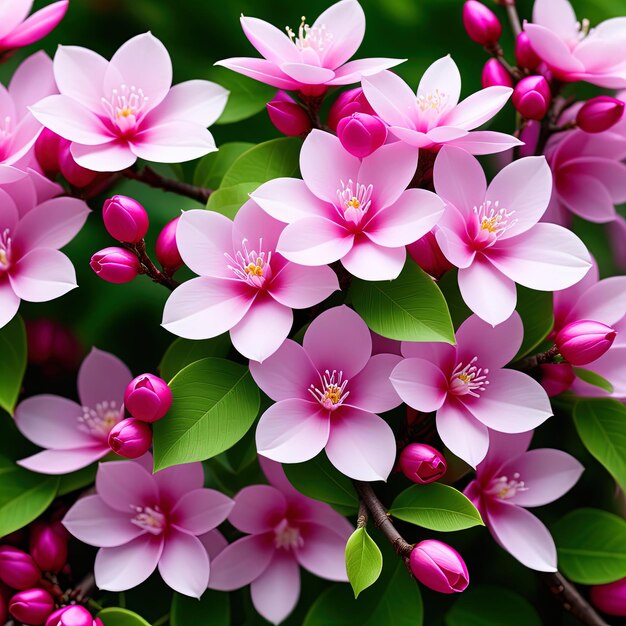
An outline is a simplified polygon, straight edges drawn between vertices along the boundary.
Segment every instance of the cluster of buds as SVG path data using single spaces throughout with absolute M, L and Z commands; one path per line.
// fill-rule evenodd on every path
M 29 626 L 38 626 L 52 624 L 56 626 L 70 626 L 70 623 L 49 621 L 55 611 L 59 588 L 55 581 L 58 574 L 67 570 L 68 542 L 68 534 L 58 521 L 36 521 L 27 530 L 5 538 L 6 543 L 0 546 L 0 623 L 4 623 L 11 617 L 19 622 Z M 87 610 L 91 621 L 85 622 L 85 626 L 92 626 L 93 620 Z M 17 547 L 22 543 L 27 544 L 27 550 Z M 82 622 L 76 622 L 76 626 L 82 626 Z M 9 545 L 9 541 L 18 545 Z M 57 613 L 67 609 L 60 609 Z
M 124 404 L 127 412 L 132 416 L 121 421 L 110 431 L 108 441 L 109 445 L 114 452 L 126 458 L 138 458 L 147 452 L 152 443 L 152 432 L 150 424 L 164 417 L 172 406 L 172 391 L 164 380 L 152 374 L 146 373 L 137 377 L 127 386 L 124 396 Z
M 146 253 L 144 240 L 149 228 L 149 219 L 146 209 L 134 199 L 123 195 L 117 195 L 106 200 L 102 211 L 103 221 L 108 234 L 127 246 L 125 247 L 108 247 L 94 254 L 91 259 L 90 266 L 97 275 L 105 281 L 117 284 L 129 283 L 147 269 L 141 264 Z M 179 217 L 167 224 L 158 236 L 156 244 L 156 256 L 162 268 L 164 277 L 170 278 L 183 264 L 176 242 L 176 228 Z

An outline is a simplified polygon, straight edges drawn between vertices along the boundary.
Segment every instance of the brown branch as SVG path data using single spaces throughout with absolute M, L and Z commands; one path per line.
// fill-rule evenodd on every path
M 142 272 L 149 277 L 155 282 L 163 285 L 172 291 L 181 284 L 172 278 L 170 274 L 161 271 L 157 268 L 148 254 L 146 248 L 145 241 L 142 240 L 136 244 L 124 244 L 124 246 L 136 255 L 140 261 Z
M 355 487 L 361 499 L 369 510 L 370 514 L 375 526 L 383 533 L 392 546 L 395 552 L 406 560 L 410 555 L 414 546 L 410 544 L 402 537 L 393 524 L 388 514 L 369 483 L 358 481 L 354 481 Z
M 368 518 L 368 510 L 363 500 L 360 500 L 358 513 L 357 520 L 357 528 L 365 528 L 367 524 Z
M 164 177 L 147 165 L 142 169 L 137 171 L 130 168 L 123 171 L 123 175 L 129 179 L 139 181 L 152 187 L 157 188 L 180 195 L 191 198 L 205 205 L 212 192 L 212 189 L 203 188 L 180 181 Z
M 603 620 L 589 603 L 580 595 L 575 586 L 565 579 L 561 573 L 557 572 L 555 573 L 544 573 L 540 576 L 548 586 L 555 599 L 561 603 L 565 611 L 569 612 L 581 622 L 587 626 L 611 626 Z
M 526 371 L 534 369 L 540 365 L 545 364 L 551 364 L 560 362 L 564 362 L 556 359 L 559 355 L 559 350 L 556 345 L 547 351 L 526 357 L 512 364 L 512 368 L 522 371 Z
M 522 30 L 520 21 L 515 2 L 506 2 L 505 7 L 514 37 L 516 37 L 520 34 Z

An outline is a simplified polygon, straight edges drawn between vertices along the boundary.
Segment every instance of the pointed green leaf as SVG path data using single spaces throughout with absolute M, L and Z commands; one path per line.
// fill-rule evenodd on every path
M 249 199 L 249 194 L 255 190 L 259 185 L 259 183 L 253 182 L 246 182 L 235 185 L 218 189 L 211 194 L 206 206 L 207 210 L 213 211 L 221 214 L 233 220 L 239 210 Z
M 98 613 L 97 617 L 102 620 L 104 626 L 151 626 L 147 621 L 137 614 L 129 610 L 121 608 L 112 608 L 106 608 Z
M 382 571 L 383 561 L 382 555 L 380 550 L 376 544 L 371 538 L 364 527 L 355 530 L 348 540 L 345 551 L 346 567 L 349 580 L 354 592 L 355 598 L 365 589 L 375 583 Z
M 573 371 L 578 378 L 584 382 L 597 387 L 609 393 L 612 393 L 614 389 L 612 383 L 595 372 L 579 367 L 573 367 Z
M 24 324 L 21 317 L 17 316 L 0 330 L 0 406 L 12 415 L 16 405 L 26 368 L 27 354 L 26 334 Z
M 425 485 L 413 485 L 398 495 L 393 502 L 390 512 L 392 516 L 428 529 L 444 532 L 457 531 L 483 524 L 480 514 L 467 497 L 453 487 L 437 483 L 433 483 Z
M 165 353 L 159 366 L 160 376 L 167 381 L 171 380 L 178 372 L 188 365 L 196 361 L 209 357 L 226 357 L 230 349 L 231 344 L 228 334 L 224 334 L 214 338 L 205 340 L 192 340 L 181 338 L 176 339 L 169 347 Z
M 199 161 L 194 173 L 194 185 L 215 190 L 220 186 L 224 175 L 236 159 L 244 152 L 250 149 L 255 144 L 244 142 L 233 142 L 223 144 L 219 146 L 219 150 L 208 154 Z

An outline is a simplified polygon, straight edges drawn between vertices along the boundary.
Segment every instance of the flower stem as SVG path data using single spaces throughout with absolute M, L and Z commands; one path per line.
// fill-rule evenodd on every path
M 143 273 L 150 277 L 155 282 L 163 285 L 172 291 L 180 284 L 170 276 L 168 273 L 160 271 L 155 265 L 146 250 L 145 240 L 142 240 L 136 244 L 124 244 L 126 248 L 135 254 L 139 258 Z
M 160 174 L 148 166 L 146 166 L 138 171 L 131 168 L 124 170 L 123 174 L 126 178 L 144 183 L 152 187 L 157 188 L 180 195 L 191 198 L 205 205 L 213 190 L 200 187 L 165 177 Z
M 520 34 L 522 30 L 519 16 L 515 2 L 506 2 L 505 7 L 514 37 L 516 37 Z
M 559 350 L 556 345 L 547 351 L 526 357 L 513 364 L 512 367 L 517 370 L 526 371 L 534 369 L 540 365 L 545 364 L 551 364 L 563 361 L 556 358 L 559 357 Z
M 170 617 L 169 613 L 168 613 L 159 618 L 155 621 L 154 621 L 152 626 L 162 626 L 168 623 L 170 618 Z

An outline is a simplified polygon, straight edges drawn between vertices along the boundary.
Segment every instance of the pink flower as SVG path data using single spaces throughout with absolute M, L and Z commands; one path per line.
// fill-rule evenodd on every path
M 36 174 L 29 175 L 4 165 L 0 173 L 0 180 L 10 181 L 0 189 L 0 328 L 6 325 L 17 313 L 21 300 L 32 302 L 45 302 L 62 296 L 77 286 L 74 268 L 71 262 L 59 249 L 71 241 L 81 229 L 89 213 L 87 206 L 82 200 L 65 197 L 49 199 L 50 192 L 55 193 L 56 185 L 44 183 L 39 187 L 41 177 Z M 47 198 L 41 204 L 37 203 L 40 198 Z
M 120 47 L 109 62 L 91 50 L 72 46 L 59 47 L 54 59 L 54 73 L 60 94 L 43 99 L 30 109 L 44 126 L 71 142 L 71 155 L 80 166 L 96 171 L 120 171 L 133 165 L 137 158 L 164 163 L 192 160 L 216 150 L 213 138 L 206 128 L 216 120 L 224 109 L 228 92 L 214 83 L 200 80 L 188 81 L 172 87 L 172 66 L 168 52 L 161 42 L 148 32 L 131 39 Z
M 83 362 L 78 373 L 78 393 L 80 404 L 65 398 L 53 395 L 37 395 L 22 401 L 15 410 L 16 426 L 25 437 L 45 450 L 18 462 L 22 467 L 45 474 L 65 474 L 87 466 L 103 457 L 111 451 L 107 442 L 109 433 L 114 426 L 124 418 L 123 403 L 124 390 L 133 377 L 129 369 L 116 357 L 108 353 L 93 349 Z
M 489 120 L 500 111 L 512 94 L 512 89 L 504 86 L 488 87 L 470 96 L 460 103 L 461 79 L 457 65 L 449 55 L 434 62 L 422 76 L 416 94 L 401 78 L 391 72 L 387 71 L 362 79 L 364 94 L 374 110 L 389 126 L 389 131 L 401 140 L 412 146 L 435 150 L 445 144 L 457 146 L 473 154 L 489 154 L 506 150 L 522 143 L 517 139 L 507 134 L 491 131 L 473 131 Z
M 537 223 L 547 208 L 552 189 L 550 169 L 543 157 L 526 157 L 513 162 L 500 171 L 487 188 L 484 172 L 476 159 L 458 148 L 446 147 L 440 151 L 434 166 L 435 191 L 448 203 L 443 218 L 438 224 L 437 240 L 446 258 L 459 268 L 458 281 L 463 299 L 473 312 L 494 326 L 509 318 L 516 306 L 515 282 L 535 290 L 552 291 L 568 288 L 583 278 L 590 266 L 590 255 L 581 240 L 571 232 L 555 224 Z
M 294 608 L 300 595 L 300 566 L 319 577 L 335 581 L 347 582 L 344 553 L 346 542 L 352 531 L 350 523 L 327 504 L 305 497 L 292 487 L 279 464 L 260 458 L 261 465 L 271 485 L 256 485 L 245 487 L 234 498 L 235 504 L 229 516 L 229 523 L 247 535 L 225 548 L 214 561 L 209 582 L 209 588 L 230 591 L 250 584 L 252 601 L 257 611 L 266 619 L 274 624 L 282 622 Z
M 218 491 L 204 488 L 204 474 L 201 462 L 174 466 L 152 474 L 152 456 L 148 453 L 136 461 L 100 463 L 96 478 L 96 495 L 81 498 L 67 513 L 62 522 L 68 531 L 82 542 L 101 548 L 96 557 L 94 570 L 97 587 L 110 591 L 123 591 L 134 587 L 145 581 L 157 567 L 165 583 L 179 593 L 199 598 L 207 587 L 210 570 L 209 556 L 199 536 L 215 533 L 214 529 L 226 519 L 233 506 L 233 501 Z
M 271 216 L 288 224 L 278 240 L 278 251 L 289 260 L 309 266 L 319 266 L 339 260 L 350 273 L 366 280 L 389 280 L 399 276 L 406 259 L 406 245 L 414 242 L 431 229 L 443 213 L 443 203 L 434 193 L 420 189 L 406 189 L 414 174 L 417 164 L 417 150 L 397 142 L 380 147 L 371 156 L 360 159 L 349 154 L 334 135 L 314 129 L 304 142 L 300 156 L 300 167 L 303 179 L 280 178 L 267 182 L 250 195 Z
M 543 220 L 569 226 L 573 214 L 591 222 L 602 223 L 613 221 L 618 217 L 615 206 L 626 202 L 626 165 L 622 162 L 626 157 L 626 142 L 623 133 L 626 126 L 626 122 L 619 122 L 617 126 L 607 131 L 596 134 L 590 134 L 580 130 L 572 130 L 556 136 L 548 144 L 545 154 L 553 173 L 554 181 L 554 192 Z
M 525 509 L 545 505 L 559 498 L 572 488 L 584 470 L 583 466 L 574 458 L 561 450 L 551 449 L 528 449 L 533 432 L 511 435 L 493 433 L 487 457 L 477 468 L 477 478 L 469 484 L 464 493 L 478 509 L 496 542 L 524 565 L 534 570 L 550 572 L 557 571 L 557 555 L 554 542 L 548 530 L 541 521 Z
M 28 166 L 31 159 L 30 152 L 42 128 L 40 123 L 33 117 L 28 108 L 43 98 L 52 94 L 58 93 L 54 78 L 51 60 L 44 52 L 40 51 L 25 59 L 15 71 L 7 89 L 0 83 L 0 163 Z M 4 26 L 1 14 L 4 8 L 28 3 L 2 2 L 0 6 L 0 32 Z
M 282 463 L 299 463 L 313 458 L 324 449 L 332 464 L 341 472 L 354 479 L 367 481 L 386 480 L 394 464 L 396 449 L 395 437 L 389 425 L 376 414 L 390 410 L 402 403 L 389 381 L 390 372 L 400 360 L 400 356 L 389 354 L 372 355 L 372 342 L 370 332 L 361 318 L 345 305 L 326 310 L 312 322 L 305 333 L 302 346 L 291 340 L 286 340 L 276 353 L 262 364 L 250 363 L 250 371 L 257 384 L 275 403 L 261 416 L 256 433 L 257 452 L 261 455 Z
M 622 88 L 626 86 L 626 18 L 622 17 L 608 20 L 591 29 L 588 19 L 578 21 L 569 0 L 535 0 L 532 23 L 525 23 L 524 28 L 534 51 L 548 66 L 555 76 L 562 81 L 585 81 L 606 88 Z
M 68 8 L 68 0 L 62 0 L 53 3 L 41 9 L 28 17 L 30 11 L 32 7 L 32 0 L 15 0 L 0 3 L 0 51 L 11 50 L 27 46 L 41 39 L 51 32 L 63 18 Z
M 494 328 L 474 315 L 469 318 L 461 325 L 456 334 L 457 346 L 441 343 L 402 343 L 402 353 L 405 358 L 391 373 L 391 382 L 403 401 L 417 410 L 427 412 L 436 411 L 437 429 L 445 445 L 456 455 L 474 467 L 485 458 L 493 431 L 516 433 L 528 431 L 542 423 L 553 414 L 546 392 L 536 381 L 524 373 L 503 367 L 518 353 L 523 337 L 523 324 L 516 311 L 508 320 Z
M 177 229 L 177 242 L 181 255 L 187 266 L 201 276 L 185 283 L 176 289 L 166 303 L 163 316 L 163 326 L 174 334 L 191 339 L 213 338 L 229 330 L 234 347 L 247 358 L 262 361 L 275 352 L 289 333 L 293 320 L 292 308 L 300 309 L 310 307 L 322 301 L 339 287 L 336 275 L 326 266 L 314 268 L 295 265 L 276 252 L 276 244 L 284 226 L 264 213 L 254 202 L 248 202 L 238 212 L 233 222 L 220 214 L 201 210 L 193 210 L 183 213 Z
M 401 59 L 377 58 L 362 59 L 348 62 L 362 42 L 365 31 L 365 15 L 357 0 L 342 0 L 325 10 L 310 27 L 304 17 L 296 32 L 287 26 L 287 33 L 260 19 L 241 16 L 240 20 L 245 35 L 263 58 L 240 57 L 223 60 L 215 63 L 280 89 L 297 90 L 307 94 L 320 95 L 328 87 L 351 84 L 359 81 L 363 75 L 375 73 L 403 62 Z

